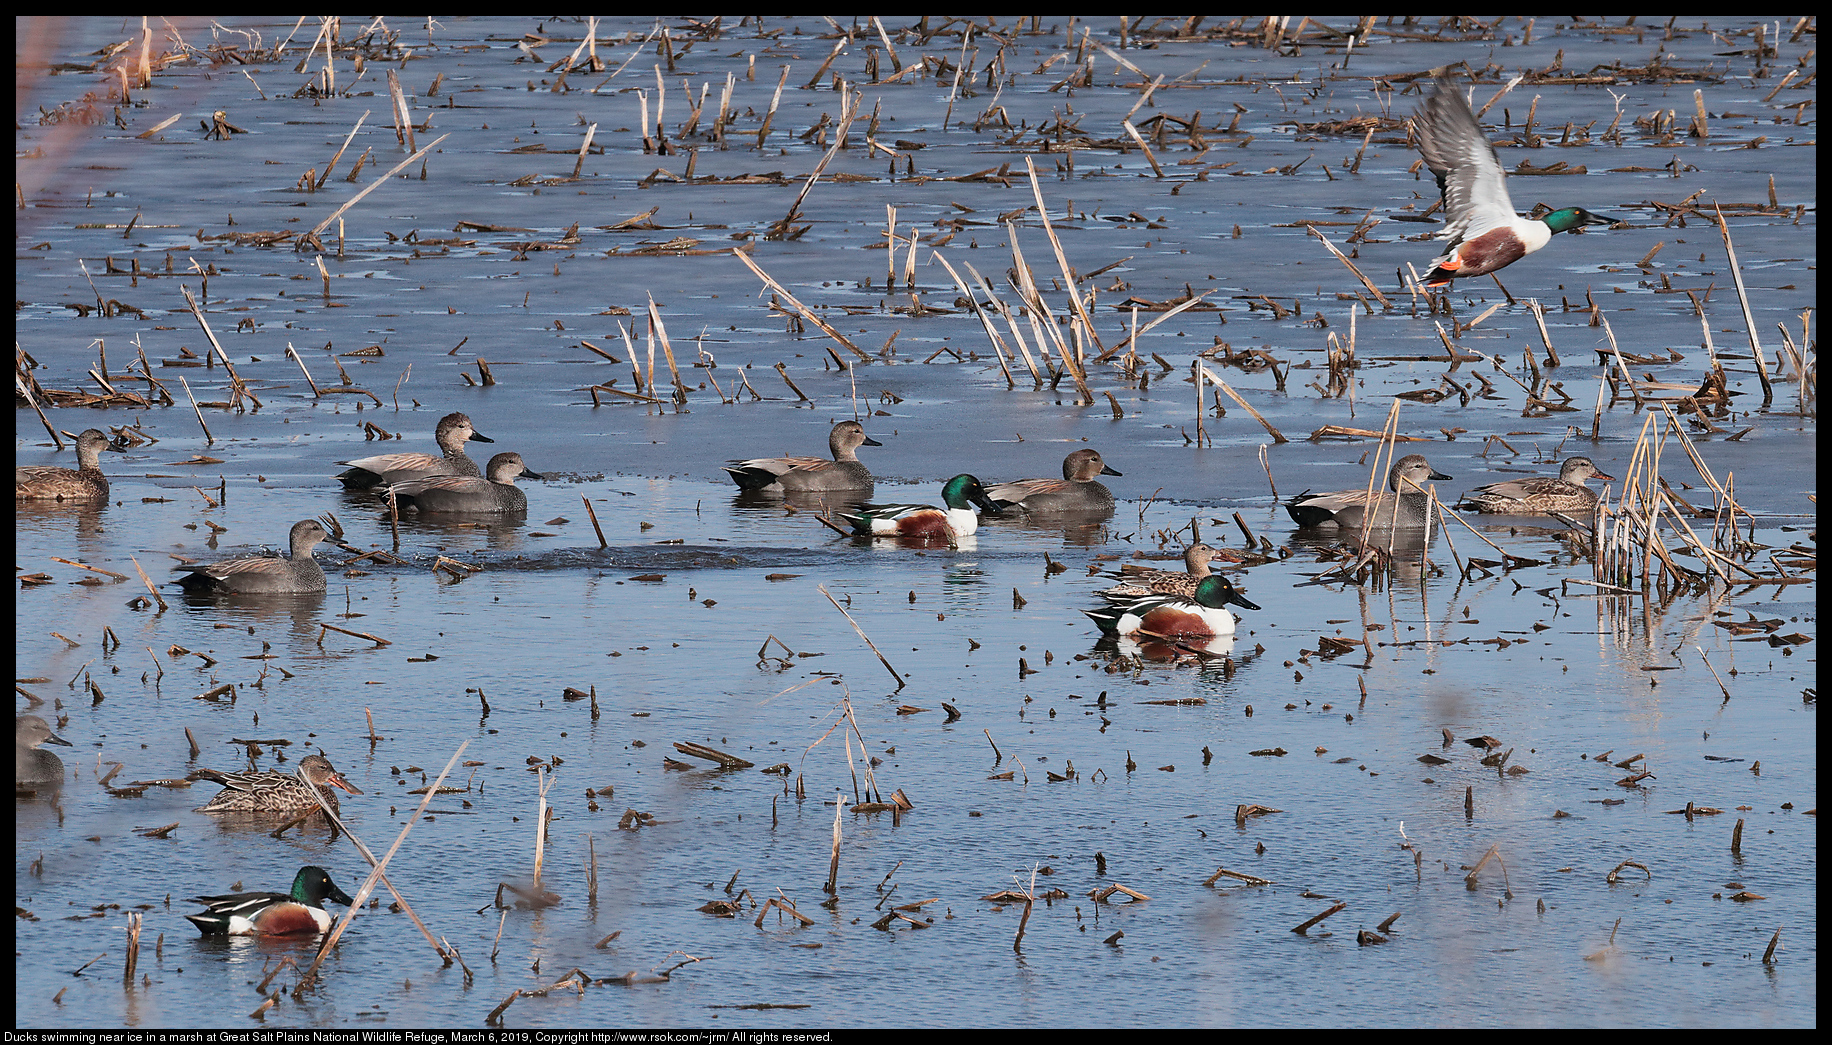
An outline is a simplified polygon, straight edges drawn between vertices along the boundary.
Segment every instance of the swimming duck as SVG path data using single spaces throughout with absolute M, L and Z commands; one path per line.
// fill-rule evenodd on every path
M 39 745 L 47 743 L 60 746 L 74 746 L 56 734 L 42 717 L 28 714 L 16 717 L 16 786 L 21 788 L 58 787 L 64 782 L 65 764 L 53 753 L 41 750 Z
M 206 935 L 282 935 L 307 932 L 322 933 L 331 929 L 332 917 L 323 907 L 323 900 L 330 899 L 349 907 L 354 901 L 332 882 L 327 872 L 321 867 L 305 866 L 298 873 L 289 893 L 247 892 L 192 898 L 192 902 L 205 904 L 208 909 L 202 914 L 184 915 Z
M 743 491 L 773 493 L 804 491 L 861 490 L 869 494 L 874 488 L 874 479 L 855 453 L 859 446 L 883 446 L 869 437 L 857 421 L 848 420 L 836 424 L 830 432 L 829 443 L 832 460 L 811 456 L 789 456 L 734 461 L 724 468 Z
M 945 509 L 921 504 L 863 504 L 852 510 L 834 513 L 840 518 L 850 522 L 857 536 L 895 536 L 904 538 L 951 541 L 972 535 L 977 531 L 978 518 L 970 505 L 977 505 L 989 515 L 1002 515 L 1002 510 L 992 502 L 978 479 L 967 473 L 951 478 L 943 487 Z
M 1184 552 L 1185 571 L 1176 571 L 1141 568 L 1127 564 L 1121 567 L 1121 584 L 1095 592 L 1100 596 L 1114 602 L 1128 602 L 1148 596 L 1158 594 L 1192 598 L 1201 580 L 1211 575 L 1209 563 L 1220 555 L 1215 549 L 1200 541 L 1190 545 Z
M 180 567 L 189 574 L 177 582 L 189 593 L 233 593 L 278 594 L 314 593 L 326 591 L 326 576 L 313 557 L 313 548 L 329 536 L 318 521 L 308 519 L 295 523 L 290 532 L 291 559 L 272 556 L 254 556 Z
M 193 779 L 206 779 L 223 785 L 223 790 L 195 811 L 236 813 L 280 812 L 288 813 L 319 808 L 311 790 L 316 789 L 334 813 L 340 809 L 333 787 L 355 795 L 364 793 L 347 781 L 324 755 L 310 754 L 300 761 L 297 773 L 274 771 L 230 772 L 202 769 L 191 774 Z
M 1564 461 L 1557 478 L 1531 477 L 1487 485 L 1471 491 L 1465 496 L 1465 503 L 1480 512 L 1523 515 L 1560 513 L 1571 514 L 1587 514 L 1594 510 L 1598 495 L 1583 484 L 1590 478 L 1613 481 L 1614 477 L 1603 472 L 1587 457 L 1575 456 Z
M 99 467 L 99 452 L 106 450 L 119 450 L 105 433 L 92 428 L 80 433 L 75 440 L 78 468 L 73 470 L 57 466 L 38 466 L 16 467 L 16 500 L 44 500 L 72 503 L 106 502 L 111 487 Z
M 1536 220 L 1518 216 L 1505 186 L 1506 177 L 1494 147 L 1485 136 L 1462 92 L 1445 77 L 1438 77 L 1433 92 L 1415 116 L 1413 123 L 1422 157 L 1438 181 L 1447 224 L 1438 237 L 1450 241 L 1449 251 L 1434 260 L 1425 281 L 1426 287 L 1445 288 L 1453 279 L 1487 275 L 1547 245 L 1554 234 L 1589 225 L 1608 225 L 1616 221 L 1574 206 L 1555 210 Z
M 427 475 L 444 474 L 480 476 L 480 469 L 465 453 L 466 441 L 495 442 L 474 429 L 471 419 L 461 411 L 444 416 L 436 426 L 435 439 L 444 456 L 413 452 L 386 454 L 337 463 L 351 466 L 337 477 L 346 488 L 363 489 Z
M 1111 491 L 1095 478 L 1100 475 L 1122 476 L 1119 472 L 1106 465 L 1098 452 L 1092 449 L 1079 449 L 1066 456 L 1062 466 L 1062 479 L 1036 478 L 1001 483 L 987 488 L 987 496 L 1002 508 L 1019 505 L 1028 511 L 1103 510 L 1113 508 L 1115 501 Z
M 1413 454 L 1400 458 L 1390 469 L 1388 491 L 1376 496 L 1372 527 L 1422 528 L 1427 525 L 1429 496 L 1419 489 L 1426 480 L 1449 480 L 1450 476 L 1437 472 L 1422 455 Z M 1286 505 L 1290 516 L 1301 526 L 1335 525 L 1347 529 L 1360 529 L 1367 515 L 1368 497 L 1366 489 L 1353 489 L 1324 494 L 1302 493 Z
M 1085 612 L 1106 633 L 1123 636 L 1141 632 L 1162 637 L 1233 635 L 1236 625 L 1235 617 L 1225 607 L 1229 602 L 1255 611 L 1261 607 L 1245 599 L 1225 576 L 1213 574 L 1198 582 L 1193 596 L 1153 595 Z
M 383 497 L 392 492 L 402 509 L 413 507 L 424 513 L 524 513 L 527 509 L 527 495 L 513 484 L 518 475 L 540 480 L 545 477 L 527 468 L 517 452 L 505 452 L 492 457 L 488 465 L 488 478 L 460 475 L 425 475 L 395 483 L 387 487 Z

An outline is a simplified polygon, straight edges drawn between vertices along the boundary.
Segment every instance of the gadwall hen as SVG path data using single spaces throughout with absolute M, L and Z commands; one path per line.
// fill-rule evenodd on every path
M 42 717 L 28 714 L 16 718 L 16 785 L 23 788 L 58 787 L 64 782 L 64 763 L 53 753 L 39 749 L 42 743 L 69 747 L 74 745 L 57 735 Z
M 1506 190 L 1506 176 L 1493 146 L 1487 139 L 1461 90 L 1442 76 L 1412 121 L 1422 158 L 1437 180 L 1447 224 L 1438 237 L 1449 241 L 1449 249 L 1433 261 L 1424 285 L 1434 288 L 1448 287 L 1452 280 L 1490 274 L 1548 245 L 1554 234 L 1590 225 L 1610 225 L 1615 219 L 1599 216 L 1578 207 L 1561 208 L 1535 220 L 1519 217 Z
M 971 505 L 977 505 L 988 514 L 999 515 L 1003 511 L 992 502 L 978 479 L 968 473 L 951 478 L 943 487 L 944 509 L 922 504 L 863 504 L 852 510 L 835 512 L 838 517 L 851 523 L 855 534 L 861 536 L 891 536 L 928 540 L 943 539 L 951 541 L 976 534 L 979 520 Z
M 517 452 L 505 452 L 492 457 L 488 465 L 488 477 L 449 475 L 423 476 L 395 483 L 387 487 L 383 497 L 392 492 L 401 510 L 412 507 L 423 513 L 524 513 L 527 509 L 527 495 L 513 484 L 518 475 L 540 480 L 545 477 L 527 468 Z
M 1487 485 L 1470 491 L 1465 498 L 1466 504 L 1483 513 L 1526 515 L 1548 515 L 1554 513 L 1587 515 L 1594 511 L 1598 495 L 1583 484 L 1590 478 L 1613 481 L 1614 477 L 1603 472 L 1587 457 L 1575 456 L 1564 461 L 1558 478 L 1530 477 Z
M 1067 455 L 1062 464 L 1062 479 L 1036 478 L 1000 483 L 987 488 L 988 497 L 1002 508 L 1018 505 L 1030 512 L 1046 511 L 1111 510 L 1115 502 L 1112 492 L 1095 478 L 1100 475 L 1122 476 L 1119 472 L 1106 465 L 1098 452 L 1092 449 L 1079 449 Z
M 874 488 L 874 478 L 857 457 L 857 447 L 883 445 L 867 436 L 859 422 L 849 420 L 838 423 L 831 430 L 829 440 L 831 460 L 810 456 L 788 456 L 735 461 L 724 467 L 741 489 L 747 492 L 777 493 L 803 491 L 815 492 L 843 490 L 871 492 Z
M 313 557 L 313 548 L 329 536 L 318 521 L 308 519 L 295 523 L 290 532 L 291 559 L 274 556 L 254 556 L 180 567 L 189 574 L 177 582 L 189 593 L 280 594 L 318 593 L 326 590 L 326 576 Z
M 1389 474 L 1388 491 L 1380 492 L 1375 499 L 1371 526 L 1385 528 L 1424 528 L 1428 522 L 1429 496 L 1419 489 L 1426 480 L 1449 480 L 1451 476 L 1437 472 L 1422 455 L 1413 454 L 1401 458 L 1393 464 Z M 1360 529 L 1368 515 L 1368 494 L 1364 488 L 1323 494 L 1302 493 L 1286 505 L 1291 517 L 1302 527 L 1334 525 L 1344 529 Z
M 109 498 L 110 484 L 99 468 L 99 453 L 105 450 L 119 450 L 106 434 L 92 427 L 80 433 L 75 440 L 78 468 L 74 470 L 56 466 L 38 466 L 16 467 L 16 500 L 43 500 L 70 503 L 87 503 L 104 502 Z
M 287 813 L 318 808 L 311 790 L 316 789 L 334 813 L 340 809 L 334 787 L 358 796 L 364 793 L 347 781 L 324 755 L 312 754 L 301 759 L 297 773 L 270 771 L 227 772 L 201 768 L 190 775 L 192 779 L 206 779 L 223 785 L 223 790 L 195 811 L 249 813 L 272 812 Z
M 1184 552 L 1185 571 L 1177 571 L 1141 568 L 1128 563 L 1121 567 L 1121 584 L 1095 592 L 1102 597 L 1117 602 L 1127 602 L 1148 596 L 1160 594 L 1192 598 L 1200 582 L 1211 574 L 1209 563 L 1219 556 L 1217 550 L 1200 541 L 1190 545 Z
M 1192 596 L 1154 595 L 1085 612 L 1106 634 L 1129 635 L 1141 632 L 1156 636 L 1225 636 L 1234 634 L 1237 620 L 1225 607 L 1229 602 L 1255 611 L 1261 607 L 1249 601 L 1223 575 L 1213 574 L 1199 582 Z
M 321 867 L 305 866 L 298 873 L 289 893 L 248 892 L 191 898 L 191 902 L 205 904 L 208 910 L 200 914 L 184 915 L 206 935 L 283 935 L 308 932 L 323 933 L 330 929 L 333 919 L 322 907 L 327 898 L 349 907 L 355 902 L 332 882 L 327 872 Z
M 337 477 L 346 488 L 361 489 L 399 482 L 426 475 L 444 474 L 480 476 L 480 468 L 465 454 L 465 442 L 472 441 L 490 443 L 495 441 L 476 431 L 470 418 L 461 411 L 444 416 L 436 426 L 435 439 L 444 456 L 413 452 L 386 454 L 337 463 L 351 466 Z

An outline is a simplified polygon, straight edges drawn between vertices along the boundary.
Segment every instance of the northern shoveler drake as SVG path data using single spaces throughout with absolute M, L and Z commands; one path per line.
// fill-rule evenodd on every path
M 1569 514 L 1589 514 L 1595 507 L 1598 495 L 1583 484 L 1591 477 L 1611 482 L 1616 478 L 1603 472 L 1587 457 L 1575 456 L 1564 461 L 1558 478 L 1531 477 L 1487 485 L 1471 491 L 1465 496 L 1465 503 L 1479 512 L 1520 515 L 1562 513 Z
M 834 425 L 829 436 L 831 460 L 810 456 L 788 456 L 734 461 L 724 468 L 743 491 L 766 493 L 839 491 L 862 491 L 868 496 L 874 488 L 873 477 L 857 456 L 857 447 L 883 445 L 869 437 L 857 421 L 847 420 Z
M 1002 508 L 1017 505 L 1030 512 L 1046 511 L 1111 510 L 1115 502 L 1112 492 L 1095 478 L 1100 475 L 1122 476 L 1119 472 L 1106 465 L 1098 452 L 1092 449 L 1079 449 L 1066 456 L 1062 466 L 1062 479 L 1036 478 L 1001 483 L 987 488 L 988 497 Z
M 1505 174 L 1494 147 L 1485 136 L 1462 92 L 1448 78 L 1438 77 L 1433 92 L 1415 116 L 1413 124 L 1423 159 L 1437 180 L 1447 223 L 1439 238 L 1450 241 L 1449 251 L 1434 260 L 1424 283 L 1429 288 L 1447 287 L 1453 279 L 1487 275 L 1547 245 L 1553 235 L 1588 225 L 1609 225 L 1616 221 L 1574 206 L 1555 210 L 1536 220 L 1519 217 L 1506 190 Z
M 1422 455 L 1413 454 L 1400 458 L 1389 471 L 1388 491 L 1381 492 L 1374 499 L 1371 526 L 1382 528 L 1422 528 L 1428 525 L 1429 496 L 1421 490 L 1426 480 L 1448 480 L 1452 477 L 1436 471 Z M 1324 494 L 1302 493 L 1286 504 L 1290 516 L 1302 527 L 1333 525 L 1346 529 L 1360 529 L 1369 517 L 1369 499 L 1367 489 L 1353 489 Z
M 435 439 L 444 456 L 413 452 L 386 454 L 336 463 L 351 466 L 337 477 L 346 488 L 361 489 L 399 482 L 425 475 L 445 474 L 479 476 L 480 469 L 465 453 L 466 441 L 495 442 L 474 429 L 471 419 L 460 411 L 444 416 L 436 426 Z
M 229 772 L 201 769 L 191 774 L 193 779 L 206 779 L 223 785 L 223 790 L 196 811 L 252 813 L 267 812 L 288 813 L 319 808 L 311 790 L 316 789 L 334 813 L 339 811 L 339 802 L 332 788 L 338 788 L 354 795 L 362 795 L 362 791 L 347 781 L 322 754 L 310 754 L 300 761 L 297 773 L 274 771 Z
M 321 867 L 305 866 L 297 874 L 290 893 L 246 892 L 192 898 L 191 902 L 206 904 L 208 910 L 200 914 L 184 915 L 206 935 L 283 935 L 308 932 L 321 933 L 328 931 L 334 921 L 322 905 L 327 898 L 349 907 L 354 901 L 332 882 L 327 872 Z
M 272 556 L 255 556 L 181 567 L 188 574 L 177 582 L 186 592 L 194 594 L 294 594 L 326 591 L 326 576 L 313 557 L 313 548 L 329 536 L 320 522 L 308 519 L 296 523 L 290 530 L 291 559 Z
M 837 516 L 851 523 L 855 535 L 864 536 L 953 541 L 973 535 L 977 531 L 978 518 L 971 505 L 977 505 L 989 515 L 1002 515 L 1002 510 L 992 502 L 978 479 L 967 473 L 951 478 L 943 487 L 945 509 L 921 504 L 863 504 L 852 510 L 836 512 Z
M 70 742 L 58 736 L 43 718 L 30 714 L 16 717 L 16 787 L 27 789 L 61 786 L 64 780 L 65 764 L 53 753 L 41 750 L 39 745 L 47 743 L 60 746 L 73 746 Z
M 1220 555 L 1215 548 L 1197 541 L 1184 550 L 1185 571 L 1176 571 L 1142 568 L 1126 564 L 1121 567 L 1121 584 L 1095 592 L 1112 602 L 1131 601 L 1148 596 L 1160 594 L 1192 598 L 1200 581 L 1211 574 L 1209 563 Z
M 75 440 L 78 468 L 73 470 L 57 466 L 36 466 L 16 467 L 16 500 L 42 500 L 69 503 L 89 503 L 104 502 L 108 499 L 110 487 L 99 466 L 99 453 L 105 450 L 121 450 L 102 431 L 91 428 L 80 433 Z
M 528 469 L 518 453 L 506 452 L 493 456 L 488 464 L 487 478 L 463 475 L 425 475 L 388 485 L 381 496 L 385 500 L 392 493 L 401 509 L 414 508 L 423 513 L 525 513 L 528 506 L 526 494 L 513 484 L 518 475 L 540 480 L 545 477 Z
M 1198 583 L 1193 596 L 1153 595 L 1085 612 L 1105 633 L 1124 636 L 1139 633 L 1160 637 L 1233 635 L 1236 624 L 1235 616 L 1224 607 L 1231 603 L 1256 611 L 1260 607 L 1246 599 L 1225 576 L 1213 574 Z

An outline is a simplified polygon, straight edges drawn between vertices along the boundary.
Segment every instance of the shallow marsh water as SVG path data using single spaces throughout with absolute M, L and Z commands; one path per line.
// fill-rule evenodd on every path
M 1775 549 L 1813 545 L 1817 417 L 1785 382 L 1765 410 L 1718 232 L 1694 215 L 1683 228 L 1646 202 L 1737 202 L 1729 220 L 1773 376 L 1776 322 L 1795 332 L 1816 300 L 1814 94 L 1774 86 L 1812 50 L 1814 33 L 1750 22 L 1660 27 L 1506 21 L 1487 32 L 1382 26 L 1349 60 L 1311 31 L 1276 51 L 1229 36 L 1174 41 L 1094 23 L 1013 36 L 999 86 L 984 82 L 997 44 L 976 33 L 973 95 L 948 102 L 952 71 L 860 86 L 864 111 L 784 241 L 766 239 L 825 150 L 803 133 L 840 109 L 831 74 L 861 81 L 878 33 L 867 24 L 813 90 L 800 88 L 840 40 L 825 20 L 726 26 L 715 40 L 673 24 L 663 156 L 643 153 L 636 90 L 655 106 L 655 40 L 613 78 L 652 23 L 600 22 L 604 73 L 548 73 L 581 39 L 582 22 L 448 21 L 337 61 L 341 98 L 295 97 L 309 24 L 282 61 L 171 64 L 102 124 L 19 122 L 15 332 L 44 388 L 94 390 L 100 337 L 114 378 L 142 345 L 178 406 L 50 410 L 60 430 L 136 425 L 158 442 L 104 458 L 114 502 L 97 511 L 20 510 L 17 565 L 53 578 L 16 594 L 16 676 L 56 714 L 73 776 L 59 799 L 16 806 L 18 1026 L 242 1026 L 272 962 L 310 957 L 310 943 L 198 940 L 184 896 L 285 886 L 300 864 L 320 863 L 353 892 L 367 865 L 320 830 L 284 838 L 192 813 L 212 788 L 109 790 L 243 761 L 231 738 L 290 738 L 283 769 L 320 747 L 366 795 L 342 803 L 352 829 L 382 851 L 459 744 L 467 760 L 390 866 L 390 877 L 476 974 L 443 968 L 404 915 L 367 909 L 339 944 L 321 986 L 265 1013 L 277 1026 L 475 1026 L 514 989 L 676 967 L 669 981 L 515 1000 L 505 1026 L 1815 1025 L 1816 1015 L 1816 649 L 1715 626 L 1754 617 L 1817 639 L 1810 583 L 1611 602 L 1562 583 L 1592 570 L 1557 533 L 1508 520 L 1470 520 L 1528 567 L 1461 581 L 1445 545 L 1386 585 L 1318 584 L 1320 539 L 1295 533 L 1258 460 L 1266 431 L 1230 401 L 1197 448 L 1189 360 L 1222 340 L 1293 365 L 1285 375 L 1206 360 L 1292 441 L 1265 450 L 1279 496 L 1365 483 L 1372 442 L 1303 439 L 1325 423 L 1379 429 L 1393 395 L 1488 376 L 1494 392 L 1403 406 L 1399 424 L 1460 492 L 1585 453 L 1618 475 L 1649 412 L 1617 401 L 1589 439 L 1600 343 L 1585 296 L 1609 318 L 1636 377 L 1696 388 L 1709 362 L 1688 288 L 1698 296 L 1739 403 L 1697 447 Z M 1642 68 L 1659 51 L 1680 72 L 1518 87 L 1484 118 L 1492 138 L 1515 138 L 1534 98 L 1538 149 L 1503 148 L 1503 164 L 1587 166 L 1586 175 L 1511 180 L 1516 205 L 1582 203 L 1628 224 L 1563 238 L 1501 275 L 1450 295 L 1452 316 L 1433 316 L 1398 289 L 1397 271 L 1437 253 L 1403 126 L 1339 135 L 1300 125 L 1412 111 L 1411 75 L 1456 60 L 1497 72 Z M 332 481 L 336 460 L 430 445 L 436 419 L 455 409 L 538 471 L 525 521 L 402 521 L 402 564 L 335 570 L 325 597 L 134 606 L 139 581 L 94 585 L 53 555 L 124 574 L 277 546 L 292 522 L 334 510 L 355 549 L 392 546 L 387 514 Z M 934 499 L 949 475 L 1050 476 L 1084 442 L 1123 473 L 1110 520 L 995 519 L 958 550 L 860 546 L 783 507 L 739 498 L 718 469 L 728 458 L 819 450 L 833 421 L 858 414 L 882 447 L 862 450 L 884 500 Z M 1029 156 L 1070 265 L 1097 276 L 1096 329 L 1112 345 L 1131 324 L 1114 303 L 1208 290 L 1224 311 L 1187 311 L 1142 338 L 1150 382 L 1091 365 L 1097 406 L 1002 370 L 933 250 L 1008 287 L 1005 215 L 1030 206 Z M 1233 514 L 1290 554 L 1234 575 L 1254 601 L 1225 660 L 1115 668 L 1087 617 L 1092 567 L 1176 549 L 1194 518 L 1209 543 L 1242 543 Z M 310 228 L 355 194 L 343 175 L 363 148 L 387 166 L 405 157 L 388 126 L 385 69 L 396 69 L 437 154 L 360 202 L 325 236 L 328 301 L 313 252 L 199 237 Z M 1200 112 L 1206 146 L 1148 135 L 1164 178 L 1137 151 L 1038 149 L 1038 126 L 1116 140 L 1141 79 L 1083 43 L 1082 28 L 1166 84 L 1132 119 Z M 640 323 L 653 296 L 686 379 L 685 407 L 591 401 L 592 383 L 631 380 L 621 324 Z M 1326 397 L 1328 334 L 1346 339 L 1361 284 L 1296 222 L 1329 220 L 1338 247 L 1368 212 L 1381 221 L 1353 250 L 1394 307 L 1361 311 L 1354 397 Z M 112 84 L 94 53 L 140 27 L 85 20 L 22 59 L 71 63 L 24 96 L 46 111 Z M 837 793 L 852 801 L 855 779 L 833 721 L 848 694 L 885 794 L 901 788 L 916 806 L 903 816 L 845 811 L 836 904 L 823 901 Z M 790 334 L 749 270 L 729 255 L 636 252 L 684 236 L 700 251 L 748 245 L 756 262 L 875 358 L 841 372 L 817 329 Z M 544 873 L 560 904 L 501 916 L 492 897 L 533 870 L 534 758 L 556 776 Z M 1522 417 L 1523 352 L 1545 355 L 1525 298 L 1540 299 L 1577 413 Z M 260 410 L 206 408 L 207 442 L 175 375 L 208 404 L 230 396 L 223 368 L 161 366 L 207 353 L 178 286 L 194 290 Z M 681 132 L 684 78 L 715 107 L 728 73 L 736 75 L 728 149 Z M 885 205 L 922 235 L 916 290 L 885 291 Z M 961 57 L 959 27 L 923 40 L 886 20 L 902 62 Z M 665 770 L 679 740 L 732 751 L 757 768 Z M 15 415 L 19 464 L 66 463 L 24 405 Z M 1498 361 L 1447 368 L 1438 331 L 1503 305 L 1456 343 Z M 1058 270 L 1034 209 L 1013 219 L 1041 283 Z M 146 910 L 139 981 L 122 987 L 123 911 Z M 233 22 L 219 43 L 272 47 L 292 23 Z M 310 394 L 288 344 L 327 388 L 342 369 L 379 398 Z M 371 118 L 321 191 L 299 192 L 367 109 Z M 1695 504 L 1712 497 L 1672 444 L 1662 471 Z M 1031 884 L 1044 892 L 1013 952 L 1022 906 L 981 898 Z M 816 922 L 800 929 L 755 907 L 780 889 Z M 782 65 L 792 65 L 767 150 L 753 144 Z M 816 586 L 825 585 L 905 680 L 901 688 Z M 196 119 L 218 108 L 249 134 L 204 141 Z M 1318 636 L 1366 637 L 1369 650 L 1323 658 Z M 877 104 L 895 166 L 860 138 Z M 438 553 L 485 567 L 459 582 L 429 569 Z M 1272 886 L 1202 885 L 1218 867 L 1272 879 Z M 1400 912 L 1388 944 L 1357 948 L 1355 934 Z M 690 148 L 695 179 L 783 172 L 763 185 L 683 181 Z M 1712 114 L 1706 139 L 1685 135 L 1698 88 Z M 1500 737 L 1510 775 L 1461 740 Z M 1097 904 L 1088 893 L 1117 882 L 1151 899 Z M 578 181 L 565 180 L 589 123 L 599 127 Z M 1340 901 L 1349 906 L 1302 937 L 1287 930 Z M 904 922 L 873 928 L 894 905 L 932 900 Z M 81 313 L 99 294 L 145 313 Z M 1094 82 L 1052 91 L 1087 56 Z M 602 877 L 586 900 L 588 836 Z M 736 920 L 697 910 L 736 896 Z M 1675 131 L 1633 121 L 1673 109 Z M 1623 139 L 1603 139 L 1621 94 Z M 405 439 L 366 443 L 365 421 Z M 612 228 L 654 207 L 653 228 Z M 631 808 L 659 823 L 620 830 Z

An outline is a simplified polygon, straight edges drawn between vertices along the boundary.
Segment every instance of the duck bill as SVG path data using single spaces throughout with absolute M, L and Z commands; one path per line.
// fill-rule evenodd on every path
M 1428 477 L 1432 480 L 1445 481 L 1450 480 L 1454 477 L 1441 473 L 1433 469 Z
M 1592 225 L 1609 226 L 1617 223 L 1619 219 L 1587 212 L 1582 223 L 1584 225 Z
M 1114 476 L 1118 477 L 1124 474 L 1108 466 L 1104 466 L 1099 474 Z
M 361 795 L 365 793 L 350 783 L 339 773 L 335 773 L 326 779 L 325 783 L 343 790 L 353 795 Z
M 520 473 L 520 477 L 538 480 L 543 480 L 547 479 L 544 475 L 528 470 L 524 467 L 523 471 Z
M 1260 606 L 1248 600 L 1237 591 L 1232 593 L 1227 601 L 1233 604 L 1252 610 L 1261 610 Z
M 1001 516 L 1005 514 L 1004 509 L 990 498 L 982 488 L 977 487 L 968 494 L 970 500 L 980 508 L 983 514 L 995 516 Z
M 868 446 L 883 446 L 882 443 L 869 437 L 866 437 L 861 445 Z
M 1616 477 L 1602 472 L 1596 469 L 1588 478 L 1609 482 L 1616 481 Z
M 474 430 L 468 438 L 469 441 L 478 441 L 488 443 L 492 443 L 496 441 Z
M 354 906 L 354 900 L 347 894 L 333 884 L 331 884 L 330 892 L 327 894 L 326 899 L 332 900 L 347 907 Z

